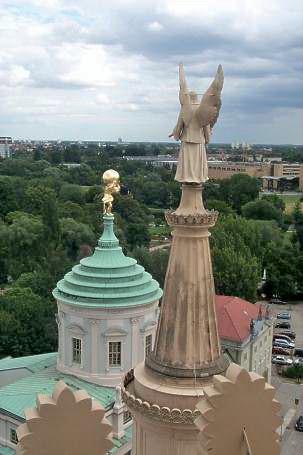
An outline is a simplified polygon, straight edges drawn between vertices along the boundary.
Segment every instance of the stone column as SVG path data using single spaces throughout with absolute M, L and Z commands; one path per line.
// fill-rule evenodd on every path
M 198 379 L 195 385 L 193 380 L 183 379 L 175 380 L 171 378 L 167 380 L 161 375 L 153 374 L 151 370 L 144 367 L 143 363 L 135 368 L 135 380 L 131 371 L 127 376 L 122 391 L 123 400 L 131 412 L 133 419 L 133 455 L 208 455 L 202 451 L 198 437 L 199 432 L 194 424 L 195 419 L 200 416 L 200 412 L 194 408 L 203 395 L 203 385 L 208 383 Z
M 174 212 L 166 212 L 166 220 L 173 229 L 172 233 L 173 239 L 166 276 L 162 303 L 160 320 L 153 352 L 147 359 L 146 364 L 154 370 L 167 375 L 177 377 L 200 377 L 220 373 L 227 368 L 227 363 L 221 352 L 215 309 L 215 293 L 210 250 L 209 245 L 209 233 L 208 228 L 214 226 L 219 212 L 213 211 L 207 212 L 203 206 L 201 186 L 183 185 L 182 198 L 179 208 Z
M 124 401 L 133 415 L 135 429 L 133 443 L 134 455 L 196 455 L 201 452 L 197 429 L 193 422 L 201 413 L 195 408 L 204 393 L 204 387 L 212 384 L 213 375 L 225 372 L 229 363 L 221 353 L 215 310 L 215 293 L 209 242 L 208 228 L 215 224 L 218 214 L 214 211 L 207 212 L 203 206 L 201 185 L 183 185 L 180 206 L 175 212 L 170 211 L 166 213 L 166 220 L 173 229 L 173 239 L 165 281 L 160 317 L 154 349 L 146 358 L 145 363 L 138 364 L 135 369 L 126 375 L 122 392 Z

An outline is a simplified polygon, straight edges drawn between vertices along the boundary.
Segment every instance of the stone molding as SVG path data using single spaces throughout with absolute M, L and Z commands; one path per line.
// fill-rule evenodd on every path
M 189 214 L 187 215 L 178 214 L 174 211 L 166 211 L 165 216 L 167 223 L 171 226 L 202 226 L 207 227 L 212 226 L 216 223 L 219 213 L 218 211 L 212 210 L 204 213 Z
M 223 354 L 211 362 L 209 362 L 203 366 L 199 366 L 195 369 L 187 368 L 178 368 L 166 363 L 162 361 L 158 361 L 155 356 L 155 352 L 153 350 L 145 360 L 145 364 L 152 370 L 157 372 L 171 377 L 182 378 L 206 378 L 218 374 L 223 373 L 228 368 L 229 362 Z
M 90 319 L 94 319 L 102 321 L 112 317 L 113 314 L 117 315 L 121 318 L 126 319 L 133 317 L 139 317 L 149 313 L 149 312 L 154 306 L 158 307 L 158 300 L 147 304 L 142 307 L 135 306 L 135 305 L 131 308 L 127 307 L 127 308 L 118 307 L 120 308 L 106 308 L 78 307 L 78 308 L 67 304 L 59 300 L 58 299 L 57 303 L 60 308 L 65 311 L 65 314 L 79 316 L 80 312 L 82 317 Z
M 137 325 L 139 323 L 139 319 L 137 318 L 131 318 L 131 320 L 130 320 L 132 325 Z
M 132 394 L 127 391 L 126 388 L 134 379 L 134 370 L 132 369 L 125 375 L 124 380 L 124 385 L 121 390 L 123 402 L 130 408 L 131 412 L 138 410 L 141 415 L 145 415 L 159 422 L 165 423 L 178 424 L 185 424 L 190 425 L 194 424 L 195 420 L 201 415 L 200 411 L 196 409 L 193 411 L 189 409 L 184 409 L 182 410 L 178 408 L 161 407 L 156 404 L 152 404 L 148 402 L 136 397 Z

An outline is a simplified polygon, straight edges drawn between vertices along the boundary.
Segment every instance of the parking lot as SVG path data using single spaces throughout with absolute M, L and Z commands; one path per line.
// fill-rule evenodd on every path
M 276 387 L 277 391 L 276 397 L 282 405 L 281 415 L 286 418 L 287 426 L 282 437 L 282 448 L 281 455 L 298 455 L 303 453 L 303 433 L 294 430 L 294 424 L 299 415 L 303 415 L 303 384 L 297 384 L 293 381 L 291 382 L 277 374 L 277 366 L 272 364 L 272 385 Z M 291 315 L 291 328 L 296 334 L 295 344 L 296 348 L 303 347 L 303 302 L 299 303 L 286 305 L 270 305 L 272 314 L 275 315 L 280 312 L 289 312 Z M 299 404 L 295 405 L 295 399 L 299 399 Z
M 291 320 L 289 321 L 291 324 L 291 328 L 296 334 L 296 339 L 295 341 L 296 347 L 303 347 L 303 302 L 298 304 L 280 305 L 270 305 L 271 311 L 273 315 L 275 315 L 280 312 L 289 312 L 291 315 Z

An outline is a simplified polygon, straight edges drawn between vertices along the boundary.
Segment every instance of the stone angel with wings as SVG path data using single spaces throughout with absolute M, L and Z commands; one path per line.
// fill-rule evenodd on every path
M 173 131 L 169 137 L 173 136 L 175 140 L 181 140 L 181 147 L 175 180 L 180 182 L 200 184 L 208 180 L 208 169 L 205 144 L 208 143 L 211 135 L 212 129 L 218 118 L 221 105 L 221 93 L 223 86 L 224 78 L 222 66 L 219 65 L 215 78 L 199 103 L 197 93 L 193 91 L 188 91 L 183 65 L 180 63 L 179 70 L 180 89 L 179 96 L 181 108 L 177 123 Z

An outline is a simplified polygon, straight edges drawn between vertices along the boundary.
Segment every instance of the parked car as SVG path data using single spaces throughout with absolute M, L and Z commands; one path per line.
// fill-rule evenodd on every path
M 291 325 L 290 323 L 285 321 L 286 322 L 279 322 L 275 324 L 275 328 L 284 329 L 291 329 Z
M 295 343 L 286 341 L 287 340 L 279 339 L 280 338 L 273 340 L 273 344 L 274 346 L 283 347 L 289 349 L 294 349 L 295 345 Z
M 277 314 L 276 318 L 279 319 L 290 320 L 291 318 L 291 317 L 290 313 L 286 312 L 280 312 L 282 313 L 277 313 Z
M 303 357 L 303 348 L 296 348 L 294 352 L 294 356 L 301 357 Z
M 273 347 L 272 350 L 272 354 L 277 355 L 291 355 L 291 350 L 285 348 L 279 347 Z
M 276 334 L 273 335 L 273 340 L 278 339 L 283 339 L 291 343 L 293 343 L 293 341 L 288 335 L 284 335 L 280 333 Z
M 272 363 L 276 364 L 285 365 L 289 365 L 289 366 L 293 364 L 293 363 L 292 359 L 284 357 L 284 356 L 277 355 L 272 357 Z
M 283 301 L 279 299 L 275 298 L 271 299 L 270 302 L 272 304 L 276 304 L 285 305 L 288 303 L 285 301 Z
M 301 366 L 302 365 L 303 367 L 303 358 L 301 357 L 298 358 L 294 360 L 294 364 L 297 365 Z
M 300 416 L 297 420 L 295 425 L 295 429 L 298 431 L 303 431 L 303 416 Z
M 296 339 L 296 333 L 290 330 L 285 330 L 287 329 L 283 330 L 282 330 L 275 334 L 280 335 L 280 334 L 282 335 L 286 335 L 290 338 L 292 339 Z

